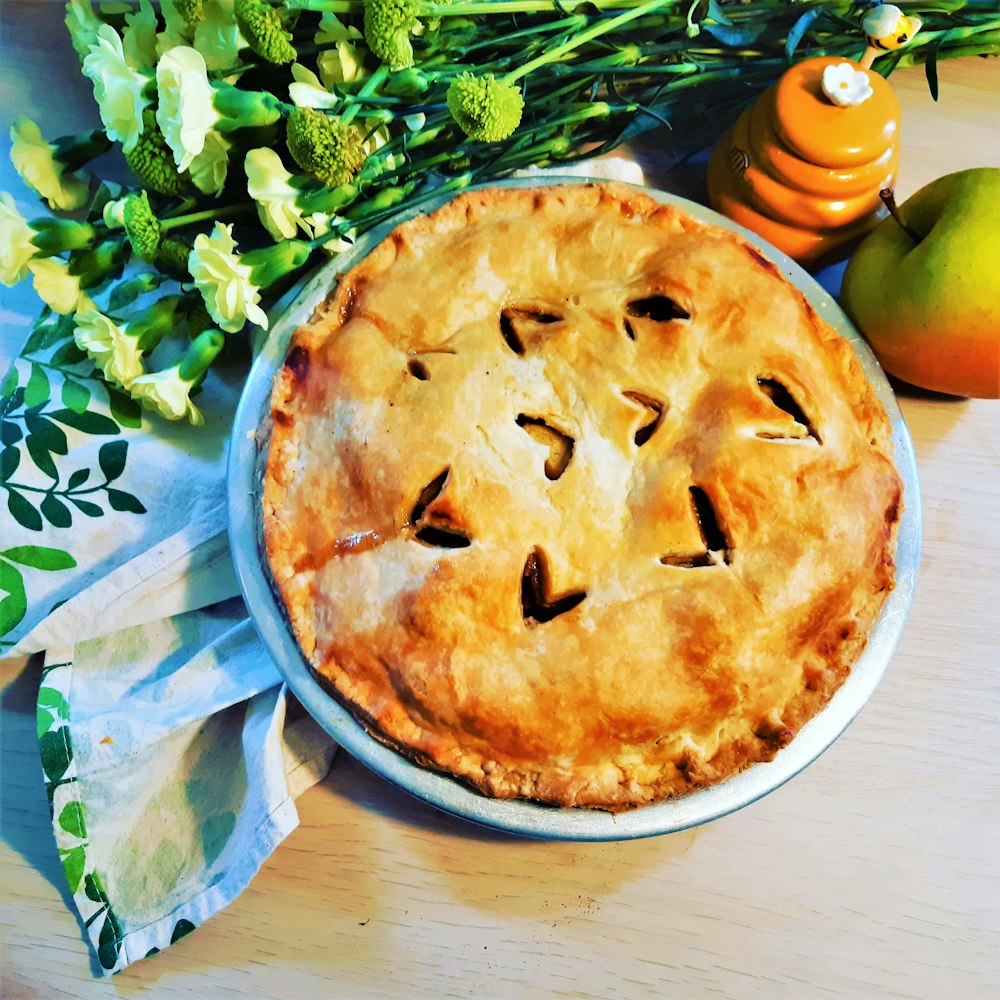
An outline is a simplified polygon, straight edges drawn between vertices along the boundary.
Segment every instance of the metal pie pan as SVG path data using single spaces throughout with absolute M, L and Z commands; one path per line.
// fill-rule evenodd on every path
M 291 336 L 332 292 L 337 282 L 399 223 L 419 213 L 410 209 L 362 237 L 352 249 L 325 263 L 275 309 L 276 320 L 250 372 L 235 415 L 228 465 L 229 531 L 235 567 L 251 619 L 290 689 L 324 730 L 356 759 L 409 793 L 446 812 L 493 829 L 537 838 L 577 841 L 625 840 L 664 834 L 702 824 L 738 810 L 779 787 L 812 762 L 840 736 L 873 693 L 896 649 L 913 599 L 920 556 L 921 518 L 916 464 L 911 440 L 893 393 L 873 354 L 832 297 L 796 263 L 749 231 L 701 205 L 651 188 L 641 190 L 662 202 L 676 205 L 693 217 L 735 231 L 764 252 L 806 296 L 815 310 L 850 342 L 892 424 L 896 463 L 904 483 L 904 510 L 899 524 L 896 584 L 879 613 L 864 652 L 835 696 L 772 761 L 758 763 L 718 784 L 662 802 L 613 814 L 599 810 L 555 807 L 526 800 L 494 800 L 448 776 L 414 763 L 372 736 L 317 680 L 295 639 L 283 607 L 272 586 L 262 539 L 261 496 L 269 429 L 271 384 L 285 357 Z M 550 176 L 510 180 L 488 186 L 541 187 L 564 183 L 588 183 L 587 178 Z M 450 199 L 450 194 L 420 208 L 428 213 Z

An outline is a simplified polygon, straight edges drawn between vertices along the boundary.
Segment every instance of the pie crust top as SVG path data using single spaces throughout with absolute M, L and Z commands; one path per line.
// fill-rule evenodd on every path
M 887 417 L 850 348 L 771 263 L 741 238 L 623 185 L 576 184 L 536 189 L 479 189 L 401 225 L 345 277 L 309 322 L 297 331 L 274 386 L 263 501 L 264 534 L 270 570 L 299 643 L 317 676 L 376 736 L 419 763 L 447 772 L 490 795 L 616 810 L 684 793 L 774 755 L 830 699 L 861 652 L 894 576 L 893 550 L 901 497 Z

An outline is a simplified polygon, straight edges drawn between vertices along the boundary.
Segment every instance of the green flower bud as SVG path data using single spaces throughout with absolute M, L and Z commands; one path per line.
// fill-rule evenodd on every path
M 317 110 L 308 108 L 295 108 L 289 116 L 286 131 L 287 146 L 296 163 L 306 172 L 330 187 L 337 187 L 349 183 L 359 170 L 366 157 L 363 145 L 363 134 L 360 129 L 348 125 Z
M 69 260 L 68 272 L 78 277 L 80 287 L 85 289 L 100 286 L 109 276 L 113 276 L 120 272 L 129 254 L 129 244 L 123 237 L 117 236 L 103 240 L 94 247 L 72 253 Z
M 278 121 L 281 117 L 281 103 L 272 93 L 261 91 L 246 91 L 225 82 L 214 83 L 212 105 L 215 110 L 221 116 L 214 126 L 219 132 L 229 132 L 242 128 L 268 126 Z
M 492 73 L 482 77 L 476 77 L 469 73 L 463 73 L 452 82 L 447 91 L 447 105 L 452 117 L 469 137 L 476 141 L 497 142 L 507 138 L 516 130 L 521 120 L 524 102 L 520 91 L 515 84 L 496 80 Z
M 129 242 L 135 254 L 150 263 L 156 259 L 161 237 L 161 226 L 149 203 L 147 191 L 143 190 L 127 197 L 123 211 L 124 225 Z
M 137 338 L 139 348 L 143 353 L 147 353 L 157 346 L 163 338 L 177 327 L 179 307 L 184 301 L 183 296 L 173 295 L 156 300 L 137 319 L 130 319 L 126 326 L 128 334 Z
M 292 35 L 283 26 L 279 12 L 261 0 L 236 0 L 234 11 L 237 22 L 251 49 L 267 61 L 276 64 L 287 64 L 295 61 L 298 53 L 292 43 Z
M 259 289 L 265 289 L 305 264 L 313 250 L 312 243 L 298 240 L 286 240 L 271 246 L 248 251 L 240 256 L 241 263 L 250 267 L 252 283 Z
M 365 201 L 365 213 L 386 211 L 394 207 L 407 197 L 416 185 L 416 181 L 404 184 L 384 188 Z
M 143 130 L 136 144 L 125 156 L 128 166 L 147 188 L 166 195 L 177 195 L 184 189 L 185 183 L 178 170 L 172 153 L 155 119 L 155 113 L 149 109 L 143 111 Z
M 382 88 L 384 93 L 395 96 L 413 97 L 425 94 L 430 88 L 430 82 L 424 72 L 414 67 L 410 67 L 393 74 Z
M 418 0 L 364 0 L 364 35 L 370 49 L 380 60 L 394 70 L 403 69 L 413 65 L 414 59 L 410 36 L 417 26 Z
M 208 329 L 198 335 L 188 347 L 178 366 L 178 375 L 183 381 L 194 382 L 203 377 L 225 343 L 225 336 L 218 329 Z
M 191 246 L 178 238 L 170 237 L 164 237 L 160 242 L 156 259 L 156 263 L 180 275 L 188 276 L 188 258 L 191 251 Z
M 56 218 L 39 218 L 28 223 L 35 233 L 30 242 L 41 252 L 40 256 L 50 256 L 87 247 L 94 241 L 96 233 L 93 227 L 88 223 Z
M 297 198 L 296 203 L 304 216 L 309 216 L 316 213 L 335 214 L 356 199 L 360 193 L 358 187 L 353 184 L 344 184 L 335 188 L 325 187 L 302 190 Z

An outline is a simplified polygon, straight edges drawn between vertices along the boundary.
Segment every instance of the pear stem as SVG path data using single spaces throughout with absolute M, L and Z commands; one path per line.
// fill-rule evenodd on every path
M 915 244 L 919 244 L 922 238 L 909 226 L 905 223 L 903 219 L 894 197 L 894 192 L 892 188 L 886 188 L 879 191 L 879 195 L 890 214 L 897 223 Z

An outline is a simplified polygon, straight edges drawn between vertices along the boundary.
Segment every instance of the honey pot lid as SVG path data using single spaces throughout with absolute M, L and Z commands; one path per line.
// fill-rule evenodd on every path
M 865 164 L 882 156 L 896 138 L 900 122 L 899 103 L 891 86 L 877 73 L 850 63 L 857 73 L 866 73 L 872 92 L 869 98 L 853 106 L 839 106 L 827 98 L 822 89 L 823 72 L 826 67 L 850 62 L 842 58 L 817 57 L 794 64 L 782 76 L 775 88 L 775 128 L 790 150 L 807 161 L 825 167 L 847 167 Z

